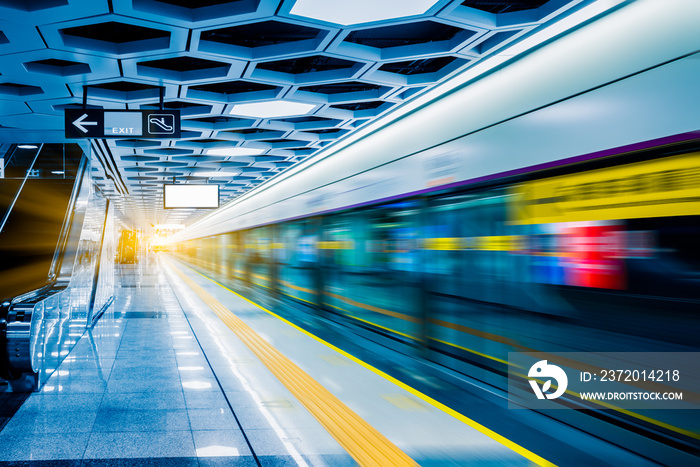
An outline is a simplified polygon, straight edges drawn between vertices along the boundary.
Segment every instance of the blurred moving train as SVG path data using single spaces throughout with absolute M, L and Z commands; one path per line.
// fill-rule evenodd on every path
M 698 311 L 700 307 L 700 167 L 700 145 L 696 142 L 623 155 L 474 186 L 440 191 L 191 240 L 170 247 L 178 256 L 206 274 L 241 291 L 241 285 L 304 305 L 310 314 L 328 319 L 400 352 L 434 362 L 506 391 L 510 352 L 649 352 L 698 351 Z M 685 443 L 698 425 L 680 411 L 655 412 L 653 418 L 627 411 L 620 416 L 625 422 Z
M 576 166 L 490 185 L 438 192 L 187 241 L 176 247 L 184 258 L 225 280 L 236 279 L 311 305 L 330 318 L 354 323 L 397 341 L 429 349 L 438 362 L 445 354 L 503 374 L 508 351 L 669 351 L 697 349 L 695 315 L 700 304 L 700 153 L 676 147 L 625 155 L 617 159 Z

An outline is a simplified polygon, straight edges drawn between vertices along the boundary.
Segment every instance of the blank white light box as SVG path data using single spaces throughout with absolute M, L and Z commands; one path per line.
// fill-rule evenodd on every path
M 164 209 L 183 208 L 219 208 L 219 186 L 215 184 L 207 185 L 172 184 L 170 185 L 164 185 Z

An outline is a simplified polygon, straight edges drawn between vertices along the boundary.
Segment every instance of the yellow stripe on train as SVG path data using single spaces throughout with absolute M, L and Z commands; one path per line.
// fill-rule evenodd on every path
M 461 237 L 429 238 L 423 239 L 422 244 L 423 249 L 428 250 L 448 251 L 469 250 L 494 251 L 519 251 L 525 249 L 525 237 L 520 235 L 508 235 L 506 236 L 495 236 Z
M 533 224 L 582 221 L 700 215 L 700 152 L 629 164 L 529 182 L 513 187 L 514 202 L 510 206 L 510 220 L 516 224 Z
M 320 241 L 316 244 L 318 249 L 343 250 L 351 250 L 355 248 L 355 243 L 351 240 L 347 241 Z

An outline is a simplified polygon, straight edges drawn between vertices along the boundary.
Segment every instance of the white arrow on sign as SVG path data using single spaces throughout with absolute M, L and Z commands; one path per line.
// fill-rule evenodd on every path
M 80 130 L 84 133 L 88 133 L 88 128 L 87 130 L 84 126 L 96 125 L 99 123 L 97 122 L 91 122 L 85 121 L 83 120 L 89 116 L 85 113 L 80 117 L 73 122 L 72 123 Z

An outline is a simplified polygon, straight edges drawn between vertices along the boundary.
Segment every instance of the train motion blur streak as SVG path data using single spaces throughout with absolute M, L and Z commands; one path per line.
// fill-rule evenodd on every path
M 697 320 L 694 314 L 700 304 L 700 251 L 695 240 L 700 233 L 700 154 L 687 145 L 652 150 L 458 190 L 446 190 L 381 204 L 345 210 L 192 240 L 170 247 L 179 256 L 219 280 L 251 285 L 269 293 L 312 306 L 312 312 L 351 327 L 402 352 L 436 362 L 500 389 L 507 387 L 508 352 L 617 351 L 697 351 Z M 608 421 L 625 426 L 641 427 L 645 432 L 684 444 L 698 438 L 697 423 L 681 411 L 655 411 L 649 414 L 619 410 Z

